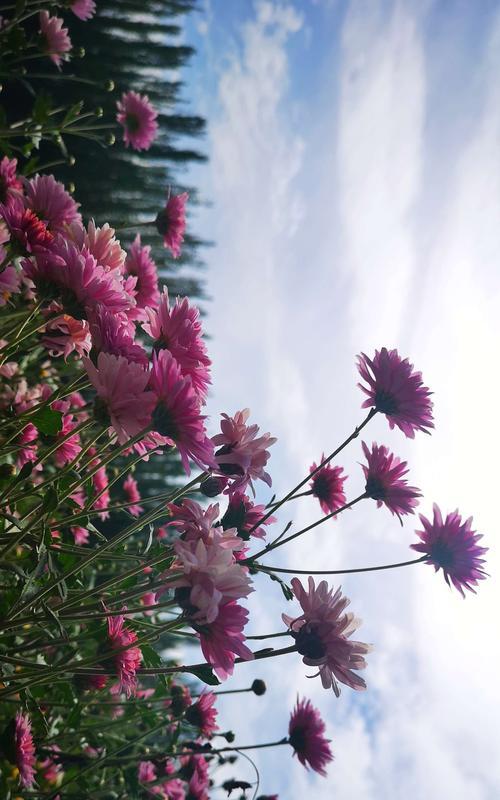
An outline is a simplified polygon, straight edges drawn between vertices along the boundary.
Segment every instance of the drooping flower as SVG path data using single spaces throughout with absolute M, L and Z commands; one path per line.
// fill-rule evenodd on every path
M 146 318 L 144 308 L 157 306 L 160 298 L 160 294 L 158 288 L 158 275 L 156 265 L 150 254 L 151 246 L 146 246 L 141 244 L 141 238 L 138 233 L 126 256 L 124 267 L 126 273 L 137 278 L 134 291 L 136 303 L 136 314 L 144 319 Z
M 80 358 L 88 355 L 92 347 L 92 341 L 89 327 L 89 323 L 85 320 L 78 320 L 67 314 L 63 314 L 49 320 L 45 328 L 45 332 L 42 338 L 42 343 L 53 357 L 61 355 L 66 359 L 74 350 Z
M 150 375 L 138 364 L 129 362 L 123 357 L 99 352 L 96 367 L 88 357 L 83 359 L 84 366 L 98 396 L 97 413 L 104 416 L 115 430 L 119 443 L 123 444 L 146 428 L 151 424 L 151 417 L 155 404 L 155 395 L 146 389 Z
M 155 340 L 155 350 L 168 349 L 176 360 L 184 377 L 190 377 L 195 391 L 201 402 L 205 401 L 208 387 L 211 382 L 210 373 L 211 360 L 208 356 L 203 338 L 202 326 L 198 309 L 190 305 L 187 298 L 177 298 L 174 305 L 170 305 L 168 290 L 165 286 L 156 309 L 149 308 L 146 312 L 149 321 L 143 326 L 145 331 Z
M 20 292 L 21 288 L 21 283 L 20 276 L 15 266 L 11 265 L 7 265 L 0 273 L 0 307 L 4 306 L 9 300 L 12 294 L 16 294 Z M 3 248 L 0 247 L 0 255 Z
M 89 313 L 89 321 L 93 347 L 96 351 L 124 357 L 130 362 L 134 362 L 144 367 L 148 366 L 148 355 L 142 346 L 133 340 L 134 328 L 124 315 L 113 313 L 105 308 L 103 304 L 97 304 Z
M 418 505 L 421 494 L 417 487 L 409 486 L 404 476 L 408 473 L 407 462 L 401 460 L 389 451 L 387 447 L 373 443 L 371 451 L 363 441 L 362 448 L 368 464 L 362 466 L 366 481 L 365 491 L 367 496 L 377 501 L 378 508 L 384 505 L 395 515 L 399 516 L 414 513 L 414 508 Z
M 0 203 L 5 203 L 9 197 L 18 196 L 22 190 L 22 184 L 16 173 L 17 165 L 17 159 L 10 159 L 5 155 L 0 162 Z
M 245 541 L 249 540 L 251 536 L 263 539 L 267 535 L 264 527 L 275 522 L 276 518 L 271 516 L 264 520 L 260 526 L 258 523 L 266 514 L 266 506 L 254 504 L 252 500 L 246 495 L 239 491 L 234 491 L 229 497 L 228 507 L 221 520 L 223 529 L 236 528 L 239 537 Z
M 196 702 L 189 706 L 185 712 L 185 720 L 199 730 L 200 735 L 207 738 L 213 735 L 217 731 L 219 727 L 216 722 L 217 712 L 215 707 L 216 697 L 213 692 L 207 691 L 202 693 Z
M 153 362 L 149 385 L 156 397 L 156 406 L 153 416 L 154 430 L 177 446 L 185 471 L 190 474 L 190 458 L 203 469 L 215 467 L 212 442 L 205 433 L 204 418 L 200 413 L 199 402 L 190 379 L 183 377 L 178 363 L 169 351 L 163 350 L 157 354 L 153 352 Z
M 137 684 L 136 672 L 139 667 L 142 660 L 142 654 L 140 648 L 131 646 L 137 640 L 137 636 L 135 632 L 127 629 L 124 625 L 125 619 L 123 615 L 108 616 L 108 634 L 111 641 L 112 648 L 120 648 L 127 647 L 127 649 L 117 652 L 113 659 L 119 680 L 119 691 L 125 693 L 127 697 L 131 697 L 136 692 Z M 126 606 L 122 610 L 126 613 Z
M 326 776 L 325 766 L 334 759 L 329 744 L 329 740 L 325 738 L 325 725 L 318 710 L 312 704 L 309 699 L 298 700 L 291 715 L 289 725 L 289 741 L 301 764 L 312 769 L 321 775 Z
M 290 582 L 294 593 L 304 612 L 296 618 L 283 614 L 282 619 L 287 625 L 305 664 L 319 668 L 319 674 L 324 688 L 332 688 L 337 697 L 340 693 L 337 681 L 345 684 L 356 690 L 366 689 L 366 682 L 353 671 L 365 668 L 366 664 L 364 657 L 371 649 L 369 645 L 349 639 L 351 635 L 360 626 L 360 621 L 351 613 L 343 613 L 350 602 L 348 598 L 342 596 L 340 587 L 334 594 L 325 581 L 321 581 L 317 588 L 313 578 L 309 577 L 307 591 L 296 577 Z
M 122 485 L 128 502 L 134 503 L 131 505 L 126 508 L 132 515 L 137 517 L 144 511 L 143 507 L 139 504 L 141 498 L 137 482 L 130 473 Z
M 451 584 L 465 597 L 464 589 L 474 592 L 479 580 L 485 579 L 487 575 L 483 568 L 485 561 L 482 557 L 489 549 L 477 545 L 482 536 L 472 529 L 472 516 L 464 521 L 457 510 L 446 515 L 444 521 L 439 507 L 435 504 L 433 508 L 433 521 L 420 514 L 420 519 L 424 529 L 416 532 L 421 540 L 418 544 L 411 545 L 412 549 L 427 556 L 426 563 L 433 565 L 436 571 L 442 569 L 447 584 Z
M 159 212 L 156 218 L 156 225 L 158 231 L 163 238 L 164 246 L 169 249 L 174 259 L 179 257 L 181 253 L 181 246 L 183 241 L 186 225 L 186 205 L 189 195 L 185 192 L 179 195 L 175 195 L 169 194 L 165 207 Z
M 86 21 L 92 17 L 95 14 L 96 6 L 95 0 L 73 0 L 70 6 L 71 11 L 82 21 Z
M 234 600 L 220 606 L 217 618 L 211 624 L 195 624 L 194 627 L 198 634 L 202 651 L 206 660 L 213 668 L 217 676 L 222 680 L 233 674 L 235 655 L 245 660 L 250 660 L 254 657 L 252 651 L 244 644 L 245 638 L 243 631 L 248 619 L 248 611 L 239 605 Z
M 322 510 L 325 515 L 331 514 L 344 505 L 346 501 L 346 497 L 343 486 L 347 478 L 341 466 L 333 466 L 329 463 L 323 466 L 312 478 L 310 485 L 312 495 L 318 499 Z M 313 473 L 317 468 L 317 464 L 313 463 L 310 468 L 310 473 Z M 324 461 L 325 457 L 323 452 L 320 464 Z
M 126 147 L 130 146 L 137 151 L 148 150 L 155 139 L 158 131 L 157 112 L 152 105 L 147 95 L 141 95 L 133 91 L 122 94 L 121 100 L 117 102 L 117 121 L 124 129 L 124 140 Z
M 402 359 L 396 350 L 387 350 L 384 346 L 380 351 L 376 351 L 372 360 L 363 353 L 358 356 L 358 368 L 361 378 L 369 385 L 357 384 L 367 396 L 367 400 L 362 404 L 363 409 L 371 407 L 386 415 L 391 429 L 397 426 L 408 438 L 414 438 L 416 429 L 429 433 L 434 426 L 432 412 L 431 392 L 423 385 L 421 373 L 413 371 L 413 366 L 408 359 Z
M 258 438 L 259 426 L 246 424 L 250 413 L 250 409 L 243 409 L 230 418 L 226 413 L 222 413 L 221 433 L 211 438 L 215 446 L 221 448 L 215 452 L 215 458 L 219 469 L 223 474 L 234 478 L 231 488 L 232 492 L 237 489 L 243 490 L 249 484 L 253 490 L 253 480 L 261 479 L 270 487 L 272 483 L 271 478 L 264 468 L 270 456 L 268 448 L 278 440 L 266 433 Z
M 53 175 L 37 175 L 33 178 L 24 181 L 25 197 L 25 203 L 48 228 L 52 233 L 64 231 L 64 226 L 75 222 L 81 224 L 81 216 L 77 209 L 79 205 L 66 190 L 61 182 L 56 181 Z
M 19 710 L 16 714 L 15 721 L 15 762 L 19 772 L 19 782 L 22 787 L 30 789 L 35 785 L 35 772 L 34 768 L 36 763 L 35 750 L 31 728 L 31 721 L 28 715 Z

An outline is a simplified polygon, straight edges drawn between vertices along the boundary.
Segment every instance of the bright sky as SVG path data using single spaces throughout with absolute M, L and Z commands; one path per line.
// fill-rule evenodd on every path
M 304 770 L 288 752 L 257 751 L 262 793 L 278 793 L 281 799 L 392 800 L 497 800 L 500 796 L 498 634 L 497 464 L 500 333 L 500 2 L 386 2 L 206 0 L 204 12 L 194 16 L 188 37 L 200 50 L 188 80 L 195 108 L 209 119 L 209 163 L 195 177 L 213 206 L 200 214 L 196 225 L 217 244 L 207 254 L 208 328 L 214 365 L 214 387 L 210 409 L 214 433 L 218 412 L 250 407 L 253 421 L 279 438 L 270 465 L 277 496 L 302 479 L 311 462 L 334 448 L 362 418 L 354 355 L 387 346 L 410 358 L 434 392 L 436 431 L 430 438 L 420 433 L 412 443 L 377 417 L 364 438 L 387 444 L 410 463 L 410 482 L 424 491 L 420 510 L 428 516 L 435 500 L 445 512 L 457 508 L 485 534 L 491 578 L 464 600 L 427 566 L 342 580 L 353 611 L 364 620 L 358 638 L 375 646 L 364 675 L 370 688 L 362 695 L 345 688 L 339 701 L 306 675 L 311 672 L 295 654 L 258 665 L 242 665 L 225 688 L 249 685 L 254 677 L 264 677 L 270 689 L 264 699 L 220 699 L 223 724 L 235 730 L 240 744 L 284 737 L 296 692 L 309 696 L 324 715 L 336 757 L 326 780 Z M 281 566 L 333 569 L 398 561 L 411 557 L 416 517 L 401 527 L 388 511 L 366 500 L 362 507 L 316 530 L 268 560 Z M 251 604 L 250 634 L 281 630 L 281 612 L 294 613 L 276 584 L 259 579 Z M 362 488 L 360 442 L 344 453 L 350 498 Z M 298 521 L 308 523 L 320 515 L 314 499 L 306 498 L 292 509 Z M 237 774 L 253 779 L 251 768 L 242 764 Z M 291 518 L 292 508 L 280 515 L 284 523 Z

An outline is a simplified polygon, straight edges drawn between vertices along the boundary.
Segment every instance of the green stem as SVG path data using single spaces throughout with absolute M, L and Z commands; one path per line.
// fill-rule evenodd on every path
M 300 574 L 311 575 L 336 575 L 362 573 L 392 569 L 422 563 L 428 560 L 428 556 L 422 556 L 421 558 L 395 563 L 377 566 L 337 570 L 316 570 L 288 569 L 271 566 L 265 566 L 258 564 L 253 564 L 254 569 L 262 572 L 271 573 L 276 572 L 296 575 Z

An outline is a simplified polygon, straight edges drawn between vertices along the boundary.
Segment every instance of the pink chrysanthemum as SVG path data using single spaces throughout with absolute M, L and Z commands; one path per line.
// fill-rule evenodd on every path
M 199 401 L 190 379 L 183 377 L 178 363 L 169 351 L 164 350 L 153 354 L 153 363 L 149 385 L 156 397 L 157 404 L 153 416 L 154 430 L 177 446 L 186 474 L 190 473 L 190 458 L 203 469 L 215 467 L 212 442 L 207 436 L 204 425 L 204 416 L 200 415 Z
M 209 786 L 209 776 L 208 765 L 205 759 L 202 755 L 196 754 L 181 758 L 181 766 L 179 773 L 182 779 L 188 782 L 188 789 L 186 797 L 190 800 L 209 800 L 209 796 L 207 790 Z
M 205 508 L 195 501 L 185 497 L 180 504 L 171 503 L 166 506 L 172 518 L 168 525 L 174 527 L 182 533 L 182 537 L 187 541 L 200 539 L 208 540 L 211 531 L 219 515 L 219 508 L 218 504 L 211 505 Z
M 148 356 L 142 345 L 134 341 L 134 328 L 124 315 L 120 315 L 107 310 L 102 304 L 97 304 L 89 315 L 90 330 L 92 338 L 92 344 L 96 351 L 124 357 L 129 361 L 139 364 L 145 368 L 149 362 Z
M 15 197 L 9 199 L 7 203 L 0 204 L 0 215 L 8 228 L 11 238 L 11 244 L 15 245 L 18 253 L 27 254 L 44 252 L 53 245 L 53 236 L 46 226 L 31 209 L 25 207 L 21 199 Z
M 201 402 L 205 400 L 208 387 L 211 382 L 210 375 L 210 368 L 211 362 L 204 343 L 199 311 L 190 305 L 187 298 L 177 298 L 174 305 L 170 305 L 168 290 L 164 287 L 157 309 L 147 309 L 147 315 L 150 321 L 144 325 L 144 329 L 155 341 L 155 350 L 168 349 L 179 364 L 183 377 L 190 377 L 194 388 Z
M 72 46 L 70 38 L 68 34 L 68 29 L 63 27 L 64 20 L 55 16 L 51 17 L 45 9 L 40 12 L 40 33 L 43 39 L 43 50 L 50 58 L 59 70 L 62 61 L 69 58 L 68 54 Z
M 271 478 L 264 468 L 270 456 L 268 448 L 278 440 L 266 433 L 258 438 L 259 426 L 246 424 L 250 413 L 250 409 L 243 409 L 230 418 L 226 413 L 222 413 L 221 429 L 222 433 L 211 438 L 215 446 L 221 448 L 214 454 L 219 469 L 222 473 L 235 479 L 231 487 L 232 492 L 237 489 L 243 490 L 249 484 L 253 490 L 253 480 L 261 479 L 270 487 L 272 483 Z
M 96 6 L 95 0 L 74 0 L 70 5 L 71 10 L 80 20 L 85 21 L 89 19 L 95 14 Z
M 61 750 L 57 745 L 53 745 L 46 749 L 50 750 L 51 755 L 41 761 L 38 765 L 42 773 L 43 780 L 52 786 L 59 786 L 63 780 L 64 774 L 64 769 L 62 764 L 58 760 L 58 754 Z
M 247 496 L 239 491 L 235 491 L 230 495 L 227 509 L 221 520 L 223 529 L 236 528 L 240 538 L 247 542 L 251 536 L 263 539 L 267 535 L 264 527 L 275 522 L 276 518 L 272 516 L 268 517 L 259 527 L 258 523 L 266 514 L 266 507 L 263 505 L 257 505 Z
M 45 332 L 42 338 L 42 343 L 48 350 L 51 356 L 56 357 L 63 354 L 65 361 L 74 350 L 80 358 L 88 355 L 92 347 L 92 341 L 90 333 L 89 324 L 86 320 L 77 320 L 66 314 L 64 314 L 52 319 L 46 325 Z
M 117 121 L 124 128 L 124 140 L 126 147 L 130 146 L 137 151 L 148 150 L 155 139 L 158 131 L 157 112 L 152 105 L 147 95 L 141 95 L 133 91 L 122 94 L 121 100 L 117 102 Z
M 384 505 L 395 515 L 399 516 L 414 513 L 414 508 L 418 505 L 421 494 L 417 487 L 409 486 L 404 476 L 408 473 L 407 462 L 401 460 L 389 451 L 387 447 L 373 443 L 371 451 L 363 441 L 362 448 L 368 464 L 362 466 L 366 481 L 365 491 L 367 497 L 376 500 L 378 508 Z
M 79 526 L 75 526 L 70 529 L 73 536 L 75 545 L 82 546 L 88 544 L 89 538 L 89 530 Z
M 57 468 L 61 468 L 76 458 L 81 451 L 81 446 L 79 433 L 76 433 L 61 444 L 56 451 L 54 455 L 55 464 Z M 64 414 L 62 420 L 62 429 L 57 435 L 56 441 L 65 437 L 75 428 L 77 424 L 72 414 Z
M 100 352 L 97 361 L 97 368 L 88 357 L 83 359 L 86 371 L 98 395 L 97 414 L 102 415 L 109 420 L 117 435 L 119 444 L 123 444 L 146 428 L 151 424 L 151 417 L 155 404 L 155 395 L 146 389 L 150 375 L 138 364 L 129 362 L 123 357 Z
M 317 472 L 313 477 L 310 484 L 312 495 L 318 499 L 322 510 L 325 515 L 331 514 L 345 504 L 346 498 L 343 487 L 348 475 L 343 474 L 343 468 L 339 466 L 333 466 L 328 463 Z M 317 464 L 313 463 L 310 468 L 311 473 L 317 469 Z M 324 462 L 325 457 L 323 453 L 320 463 Z
M 19 195 L 22 190 L 22 182 L 17 176 L 16 172 L 17 166 L 17 159 L 10 159 L 5 155 L 0 162 L 0 203 L 4 203 L 7 202 L 8 198 Z
M 101 227 L 96 226 L 94 220 L 90 220 L 86 231 L 80 224 L 73 224 L 70 229 L 70 235 L 80 249 L 86 247 L 95 258 L 98 264 L 108 270 L 115 270 L 120 273 L 123 271 L 126 253 L 122 248 L 120 243 L 115 236 L 115 229 L 111 227 L 106 223 Z
M 185 713 L 185 720 L 199 730 L 200 735 L 207 738 L 213 735 L 219 728 L 216 722 L 217 715 L 217 711 L 215 707 L 216 697 L 213 692 L 208 691 L 202 693 L 197 701 L 188 708 Z
M 321 775 L 326 776 L 325 766 L 334 759 L 330 747 L 329 742 L 324 735 L 326 728 L 319 712 L 308 699 L 297 700 L 296 705 L 291 715 L 289 725 L 289 741 L 301 764 L 312 769 Z
M 9 300 L 12 294 L 16 294 L 20 292 L 21 288 L 21 283 L 20 276 L 15 266 L 9 265 L 0 272 L 0 307 L 4 306 Z M 0 254 L 2 250 L 0 246 Z
M 30 208 L 46 225 L 53 232 L 64 232 L 64 226 L 73 223 L 81 223 L 81 216 L 78 210 L 78 205 L 65 189 L 63 184 L 55 180 L 53 175 L 37 175 L 33 178 L 24 181 L 26 207 Z
M 361 377 L 368 385 L 357 384 L 368 398 L 362 405 L 363 409 L 370 407 L 386 415 L 391 429 L 397 426 L 408 438 L 414 438 L 416 429 L 429 433 L 434 426 L 432 412 L 431 392 L 423 385 L 421 373 L 413 371 L 413 366 L 408 359 L 401 359 L 397 351 L 384 348 L 375 352 L 374 359 L 370 359 L 363 353 L 358 356 L 358 369 Z
M 208 663 L 212 666 L 217 676 L 222 680 L 233 674 L 235 655 L 245 660 L 250 660 L 254 657 L 252 651 L 244 644 L 245 638 L 243 631 L 248 619 L 248 611 L 239 605 L 234 600 L 221 606 L 217 618 L 210 624 L 199 625 L 195 624 L 195 629 L 198 633 L 203 654 Z
M 15 762 L 19 772 L 19 782 L 22 787 L 30 789 L 35 785 L 35 772 L 34 768 L 36 763 L 35 748 L 31 731 L 31 722 L 28 715 L 19 710 L 16 714 L 15 721 Z
M 485 579 L 487 575 L 483 568 L 485 561 L 482 557 L 488 549 L 477 545 L 482 536 L 471 529 L 472 517 L 464 521 L 457 510 L 448 514 L 444 521 L 439 507 L 435 504 L 433 508 L 433 522 L 420 514 L 420 519 L 424 529 L 416 532 L 422 541 L 417 544 L 410 545 L 412 549 L 427 556 L 426 563 L 432 564 L 437 572 L 441 568 L 447 584 L 451 584 L 465 597 L 464 588 L 475 593 L 478 581 Z
M 128 502 L 134 503 L 131 505 L 126 508 L 132 515 L 137 517 L 144 511 L 143 507 L 139 504 L 141 498 L 137 482 L 130 473 L 122 485 Z
M 351 613 L 343 613 L 350 601 L 342 596 L 340 588 L 334 593 L 323 580 L 316 588 L 313 577 L 308 578 L 308 592 L 297 578 L 291 579 L 292 589 L 304 612 L 296 618 L 283 614 L 282 619 L 287 624 L 296 643 L 297 650 L 303 657 L 303 663 L 319 668 L 319 674 L 324 688 L 332 688 L 337 697 L 340 693 L 337 681 L 345 684 L 356 690 L 366 689 L 365 681 L 352 671 L 366 668 L 364 655 L 370 651 L 370 646 L 360 642 L 350 640 L 350 636 L 360 626 L 360 621 Z
M 141 238 L 138 233 L 130 248 L 125 260 L 125 273 L 137 277 L 134 292 L 136 303 L 136 313 L 141 315 L 144 320 L 146 317 L 144 309 L 157 306 L 160 298 L 160 294 L 158 288 L 158 277 L 156 264 L 150 255 L 151 246 L 145 246 L 141 244 Z
M 119 680 L 119 691 L 125 693 L 127 697 L 131 697 L 136 692 L 137 684 L 136 672 L 140 665 L 142 660 L 142 654 L 140 648 L 131 646 L 137 640 L 137 636 L 135 632 L 129 630 L 124 627 L 125 618 L 121 615 L 108 617 L 108 633 L 111 643 L 112 648 L 119 648 L 126 647 L 128 648 L 117 653 L 114 657 L 114 662 Z M 126 612 L 126 606 L 122 610 Z
M 149 783 L 156 780 L 157 776 L 155 765 L 151 762 L 147 761 L 140 761 L 138 769 L 138 778 L 139 782 L 144 783 Z
M 185 192 L 179 195 L 173 195 L 169 194 L 165 207 L 158 214 L 156 218 L 156 224 L 158 232 L 163 236 L 164 246 L 169 249 L 174 259 L 181 255 L 181 247 L 184 237 L 186 225 L 186 205 L 189 195 Z
M 93 509 L 101 511 L 100 517 L 103 521 L 109 518 L 109 512 L 106 510 L 110 503 L 110 494 L 108 489 L 109 481 L 105 466 L 101 466 L 95 473 L 92 478 L 92 486 L 96 496 L 96 498 L 92 506 Z M 95 464 L 91 466 L 98 466 Z

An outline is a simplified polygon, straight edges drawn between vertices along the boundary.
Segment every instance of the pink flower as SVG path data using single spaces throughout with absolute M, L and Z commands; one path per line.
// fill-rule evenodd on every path
M 87 355 L 90 351 L 92 347 L 92 341 L 90 333 L 89 324 L 86 320 L 77 320 L 67 314 L 63 314 L 48 321 L 41 342 L 48 350 L 51 356 L 55 357 L 63 354 L 65 361 L 74 350 L 80 358 Z
M 325 515 L 331 514 L 345 504 L 346 500 L 346 496 L 343 489 L 343 485 L 347 478 L 347 475 L 343 474 L 343 468 L 339 466 L 331 466 L 331 464 L 325 464 L 313 477 L 310 484 L 312 495 L 318 499 L 322 510 Z M 317 469 L 317 464 L 313 463 L 310 468 L 311 473 Z M 323 453 L 320 463 L 324 462 L 325 457 Z
M 415 431 L 419 430 L 429 433 L 434 426 L 432 412 L 431 392 L 423 385 L 421 373 L 413 371 L 413 366 L 408 359 L 401 359 L 397 350 L 380 349 L 371 361 L 363 352 L 358 358 L 358 369 L 361 377 L 369 386 L 358 385 L 367 396 L 367 400 L 362 404 L 363 408 L 371 407 L 387 416 L 391 430 L 396 425 L 408 438 L 414 438 Z
M 408 485 L 404 476 L 408 473 L 407 462 L 400 460 L 384 446 L 379 446 L 374 442 L 370 450 L 363 441 L 362 446 L 364 454 L 367 460 L 367 466 L 362 465 L 366 481 L 365 491 L 367 496 L 377 501 L 378 508 L 384 505 L 395 515 L 399 516 L 414 513 L 414 509 L 418 504 L 418 498 L 422 495 L 417 488 Z
M 211 532 L 215 522 L 219 515 L 219 504 L 211 505 L 205 508 L 195 501 L 185 497 L 180 504 L 171 503 L 166 506 L 172 518 L 168 525 L 174 527 L 182 533 L 183 538 L 187 541 L 202 539 L 208 541 Z
M 5 155 L 0 162 L 0 203 L 6 203 L 9 197 L 18 196 L 22 191 L 22 184 L 16 173 L 17 165 L 17 159 L 10 159 Z
M 238 605 L 234 600 L 221 606 L 217 617 L 213 623 L 194 626 L 198 633 L 203 654 L 206 660 L 213 668 L 215 673 L 222 680 L 233 674 L 235 655 L 245 660 L 250 660 L 254 657 L 252 652 L 244 643 L 245 638 L 243 631 L 248 619 L 248 611 Z
M 133 91 L 122 94 L 121 101 L 117 101 L 117 121 L 124 128 L 124 139 L 126 147 L 130 146 L 137 151 L 149 149 L 157 135 L 158 125 L 156 121 L 157 112 L 151 104 L 147 95 L 141 95 Z
M 70 529 L 73 535 L 75 545 L 80 546 L 88 544 L 89 538 L 89 531 L 81 526 L 75 526 Z
M 150 376 L 140 365 L 128 362 L 124 357 L 103 353 L 99 353 L 96 368 L 89 358 L 84 358 L 83 362 L 88 375 L 97 393 L 99 401 L 97 411 L 98 415 L 104 413 L 106 424 L 110 422 L 117 435 L 119 444 L 123 444 L 150 425 L 152 412 L 155 404 L 155 397 L 153 392 L 145 390 Z
M 43 252 L 53 244 L 53 236 L 46 226 L 31 209 L 26 209 L 21 199 L 17 198 L 10 199 L 6 204 L 0 204 L 0 215 L 3 219 L 10 233 L 12 242 L 16 245 L 18 253 L 26 254 Z
M 208 691 L 201 694 L 199 699 L 188 708 L 185 713 L 185 720 L 199 730 L 200 735 L 207 738 L 213 735 L 219 728 L 216 722 L 217 711 L 214 707 L 217 698 L 213 692 Z
M 133 340 L 134 328 L 124 316 L 109 311 L 101 304 L 97 304 L 89 315 L 90 329 L 92 337 L 92 344 L 96 351 L 124 357 L 129 361 L 145 367 L 149 364 L 147 353 L 141 345 Z
M 221 429 L 222 433 L 211 438 L 215 446 L 220 448 L 214 455 L 220 471 L 225 475 L 236 478 L 230 489 L 243 489 L 249 484 L 253 490 L 253 480 L 261 479 L 270 487 L 272 483 L 271 478 L 264 468 L 269 458 L 268 448 L 278 440 L 266 433 L 257 438 L 259 427 L 255 424 L 247 426 L 247 422 L 250 412 L 249 408 L 238 412 L 231 418 L 226 413 L 222 413 Z
M 44 781 L 53 786 L 59 786 L 63 780 L 64 774 L 64 769 L 61 763 L 58 762 L 57 755 L 60 751 L 60 749 L 57 745 L 53 745 L 49 748 L 54 757 L 48 757 L 39 763 L 38 767 L 42 770 L 42 774 Z
M 94 220 L 89 221 L 86 231 L 79 222 L 71 225 L 69 229 L 69 235 L 81 251 L 84 247 L 93 255 L 99 265 L 110 271 L 116 270 L 120 274 L 123 270 L 126 255 L 115 235 L 115 230 L 106 223 L 101 227 L 96 226 Z
M 156 218 L 156 224 L 158 232 L 163 236 L 164 246 L 169 249 L 174 259 L 181 255 L 181 246 L 183 241 L 186 225 L 185 208 L 189 195 L 185 192 L 179 195 L 173 195 L 169 194 L 165 207 L 158 214 Z
M 308 699 L 297 700 L 296 705 L 291 715 L 289 725 L 289 741 L 301 764 L 312 769 L 326 778 L 326 765 L 334 759 L 328 741 L 325 737 L 325 725 L 318 710 L 312 704 Z
M 190 377 L 195 391 L 201 402 L 205 401 L 208 387 L 211 382 L 210 373 L 211 362 L 208 356 L 204 342 L 202 328 L 198 309 L 191 307 L 187 298 L 177 298 L 174 305 L 170 306 L 168 290 L 164 287 L 157 309 L 147 309 L 146 313 L 150 321 L 144 325 L 144 329 L 155 341 L 155 350 L 168 349 L 179 365 L 183 377 Z
M 450 582 L 465 597 L 464 588 L 475 593 L 475 588 L 480 580 L 486 579 L 487 575 L 483 568 L 485 561 L 482 557 L 489 549 L 477 545 L 483 537 L 472 530 L 472 516 L 463 522 L 458 510 L 448 513 L 444 521 L 439 507 L 434 503 L 433 510 L 434 514 L 432 522 L 422 515 L 419 517 L 425 530 L 416 532 L 422 541 L 417 544 L 412 544 L 411 548 L 427 557 L 426 563 L 433 565 L 436 572 L 441 568 L 446 581 L 449 586 Z
M 45 9 L 40 12 L 40 32 L 44 41 L 43 48 L 44 52 L 49 55 L 54 64 L 60 69 L 61 61 L 69 58 L 65 55 L 70 51 L 72 46 L 70 38 L 68 34 L 68 29 L 63 27 L 63 20 L 57 17 L 51 17 Z
M 51 232 L 63 232 L 65 225 L 76 222 L 81 224 L 81 216 L 78 210 L 78 205 L 65 189 L 62 183 L 56 181 L 53 175 L 37 175 L 33 178 L 24 182 L 26 207 L 31 209 L 39 219 L 43 221 Z
M 19 772 L 19 782 L 22 787 L 30 789 L 35 785 L 35 772 L 34 768 L 36 763 L 35 748 L 31 731 L 31 721 L 28 715 L 19 710 L 16 714 L 15 721 L 15 762 Z
M 117 653 L 114 657 L 115 668 L 117 672 L 119 680 L 119 691 L 125 693 L 127 697 L 131 697 L 136 692 L 137 684 L 136 672 L 139 667 L 142 660 L 142 654 L 140 648 L 131 646 L 137 639 L 136 633 L 125 628 L 124 625 L 125 618 L 121 615 L 108 617 L 108 634 L 111 641 L 112 648 L 119 648 L 126 647 L 128 648 Z M 126 606 L 122 610 L 126 612 Z
M 144 511 L 143 507 L 139 503 L 141 497 L 138 488 L 137 482 L 130 473 L 122 485 L 127 498 L 127 502 L 131 502 L 135 504 L 128 506 L 128 512 L 137 517 Z
M 80 20 L 85 21 L 91 18 L 95 13 L 96 5 L 95 0 L 73 0 L 70 6 L 71 11 L 77 16 Z
M 207 762 L 203 756 L 196 754 L 181 758 L 181 765 L 180 774 L 182 778 L 188 782 L 188 792 L 187 797 L 191 800 L 210 800 L 207 791 L 209 784 L 209 775 Z
M 77 433 L 61 444 L 55 452 L 54 457 L 55 463 L 57 468 L 61 468 L 76 458 L 81 451 L 80 437 Z M 69 414 L 64 414 L 62 420 L 62 429 L 57 435 L 56 441 L 65 437 L 77 426 L 73 416 Z
M 177 446 L 186 474 L 190 473 L 189 458 L 203 469 L 215 466 L 212 441 L 207 437 L 204 425 L 204 417 L 200 414 L 199 401 L 189 378 L 182 377 L 181 370 L 177 362 L 168 350 L 162 350 L 158 354 L 154 353 L 152 369 L 149 385 L 156 397 L 156 406 L 153 416 L 154 430 Z
M 92 481 L 93 488 L 97 496 L 98 496 L 91 507 L 96 510 L 103 510 L 99 517 L 103 520 L 109 518 L 109 512 L 104 510 L 108 508 L 110 501 L 110 495 L 107 489 L 109 482 L 105 466 L 101 466 L 93 476 Z
M 138 233 L 130 248 L 125 261 L 125 272 L 129 275 L 135 276 L 137 280 L 135 287 L 134 294 L 136 302 L 136 311 L 141 313 L 136 315 L 145 318 L 144 309 L 151 306 L 157 306 L 160 298 L 158 287 L 158 277 L 156 264 L 150 255 L 151 246 L 141 246 L 141 238 Z
M 139 782 L 144 783 L 149 783 L 155 781 L 157 777 L 156 769 L 153 762 L 147 761 L 140 761 L 138 769 L 138 778 Z
M 7 265 L 0 273 L 0 307 L 4 306 L 9 300 L 12 294 L 16 294 L 20 292 L 21 288 L 21 283 L 20 276 L 14 265 Z M 2 249 L 0 246 L 0 252 Z
M 303 656 L 303 663 L 309 666 L 318 667 L 323 687 L 328 688 L 332 687 L 337 697 L 341 694 L 337 681 L 345 684 L 356 690 L 366 689 L 366 685 L 363 679 L 352 671 L 366 667 L 364 656 L 370 650 L 370 646 L 360 642 L 350 640 L 350 636 L 360 626 L 360 621 L 352 614 L 343 613 L 350 601 L 342 596 L 340 587 L 334 594 L 325 581 L 321 581 L 316 589 L 313 577 L 309 577 L 307 592 L 297 578 L 291 579 L 292 589 L 304 612 L 296 618 L 283 614 L 282 619 L 289 627 L 291 636 L 294 638 L 298 652 Z
M 244 494 L 236 490 L 230 495 L 227 509 L 221 520 L 222 526 L 225 530 L 229 528 L 236 528 L 240 538 L 247 542 L 251 536 L 263 539 L 266 534 L 263 526 L 271 524 L 275 522 L 276 518 L 272 516 L 268 517 L 259 527 L 258 524 L 261 519 L 266 513 L 266 509 L 264 505 L 257 505 Z

